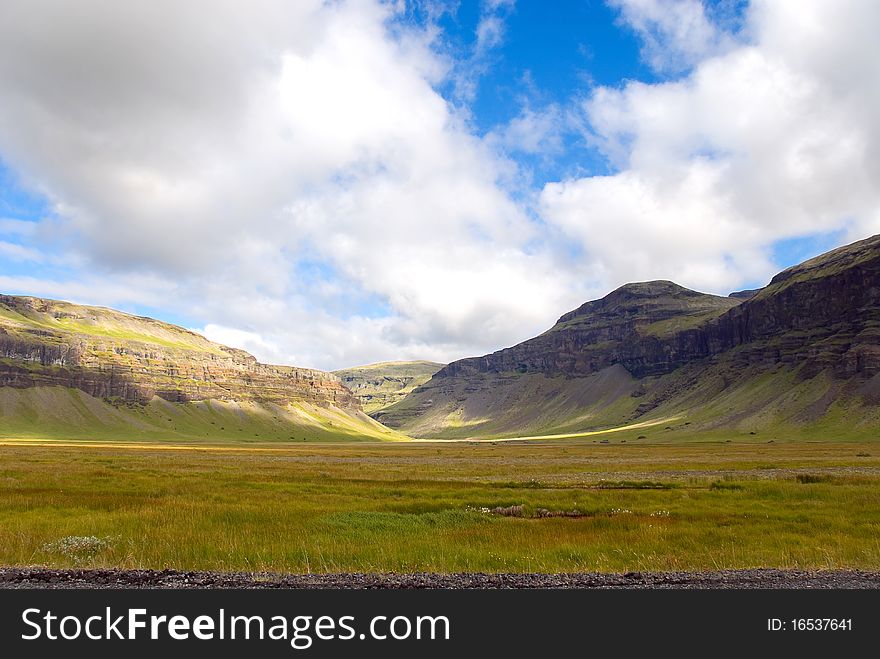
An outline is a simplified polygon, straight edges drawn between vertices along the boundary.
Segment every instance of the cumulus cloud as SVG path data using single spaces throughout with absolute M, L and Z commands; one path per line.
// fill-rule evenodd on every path
M 587 260 L 599 264 L 609 286 L 635 278 L 672 277 L 687 285 L 723 292 L 747 280 L 762 281 L 776 269 L 769 258 L 771 243 L 780 239 L 844 229 L 852 239 L 880 231 L 880 160 L 877 118 L 880 104 L 876 83 L 880 69 L 880 45 L 865 26 L 879 24 L 880 8 L 875 2 L 853 0 L 846 2 L 753 3 L 745 19 L 749 40 L 700 61 L 686 77 L 657 85 L 631 82 L 620 88 L 596 88 L 583 107 L 592 139 L 619 171 L 614 175 L 549 183 L 541 193 L 543 217 L 583 247 Z
M 466 109 L 438 93 L 461 75 L 463 63 L 487 64 L 504 38 L 504 21 L 514 4 L 486 0 L 475 38 L 482 60 L 467 52 L 453 62 L 432 21 L 420 26 L 401 19 L 401 4 L 369 0 L 284 2 L 280 0 L 121 3 L 110 0 L 8 0 L 0 5 L 0 156 L 25 186 L 49 199 L 50 213 L 40 222 L 0 219 L 0 260 L 16 265 L 0 275 L 0 289 L 126 308 L 140 305 L 192 319 L 209 337 L 245 347 L 262 359 L 330 369 L 386 359 L 426 358 L 443 361 L 500 348 L 544 330 L 559 314 L 626 281 L 661 277 L 719 293 L 765 279 L 777 269 L 771 258 L 774 240 L 842 229 L 842 240 L 880 231 L 880 87 L 880 50 L 871 28 L 880 23 L 877 2 L 754 2 L 736 31 L 723 26 L 700 3 L 668 0 L 614 0 L 622 16 L 644 40 L 647 59 L 670 80 L 585 90 L 582 97 L 525 108 L 516 119 L 480 138 L 469 127 Z M 532 190 L 518 153 L 537 160 L 563 153 L 573 128 L 606 157 L 614 174 L 557 181 Z
M 550 256 L 525 246 L 536 238 L 532 221 L 496 182 L 513 167 L 469 133 L 456 112 L 431 85 L 446 73 L 446 63 L 432 48 L 432 30 L 394 23 L 397 7 L 369 0 L 334 3 L 315 2 L 157 2 L 135 5 L 99 0 L 76 4 L 49 1 L 3 3 L 0 28 L 0 152 L 27 185 L 48 197 L 58 218 L 56 240 L 64 236 L 97 275 L 141 288 L 130 296 L 208 320 L 206 331 L 251 346 L 257 354 L 324 368 L 419 353 L 445 360 L 529 336 L 573 298 L 553 270 Z M 18 280 L 32 290 L 94 302 L 89 286 Z M 351 290 L 388 310 L 378 321 L 370 309 L 331 314 Z M 327 276 L 303 278 L 300 266 L 305 261 L 320 262 Z M 36 258 L 22 246 L 3 249 L 15 258 Z M 485 17 L 496 15 L 512 3 L 489 2 Z M 107 300 L 116 300 L 116 288 L 98 287 Z M 549 295 L 535 275 L 557 289 Z
M 676 73 L 686 69 L 710 55 L 716 54 L 734 45 L 731 36 L 709 17 L 701 0 L 608 0 L 610 5 L 620 11 L 622 20 L 640 36 L 643 42 L 643 54 L 647 62 L 657 71 Z

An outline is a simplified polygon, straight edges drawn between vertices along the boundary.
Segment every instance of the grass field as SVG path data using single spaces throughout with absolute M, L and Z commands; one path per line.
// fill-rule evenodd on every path
M 79 390 L 59 387 L 36 387 L 24 389 L 0 386 L 0 440 L 6 438 L 40 440 L 47 437 L 59 440 L 119 442 L 123 437 L 125 441 L 233 443 L 302 442 L 407 441 L 407 437 L 377 423 L 366 415 L 328 406 L 322 406 L 303 401 L 283 406 L 267 403 L 219 401 L 215 400 L 174 403 L 155 397 L 145 405 L 95 398 Z
M 880 569 L 880 442 L 774 442 L 736 435 L 732 441 L 647 443 L 617 432 L 603 445 L 597 437 L 523 443 L 432 443 L 241 446 L 31 445 L 9 442 L 0 447 L 0 565 L 97 566 L 303 572 L 358 571 L 626 571 L 768 567 Z M 495 507 L 523 506 L 521 518 L 492 512 Z

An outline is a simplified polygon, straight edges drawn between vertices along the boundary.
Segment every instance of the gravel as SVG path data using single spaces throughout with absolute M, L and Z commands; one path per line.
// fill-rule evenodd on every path
M 518 589 L 522 588 L 567 589 L 577 588 L 620 589 L 880 589 L 880 573 L 842 570 L 808 571 L 761 569 L 706 572 L 685 572 L 605 574 L 595 573 L 549 574 L 424 573 L 408 574 L 381 573 L 359 574 L 290 574 L 201 572 L 105 569 L 67 569 L 59 570 L 36 567 L 0 568 L 0 588 L 110 588 L 224 588 L 375 589 L 389 588 L 398 589 L 440 588 L 445 589 Z

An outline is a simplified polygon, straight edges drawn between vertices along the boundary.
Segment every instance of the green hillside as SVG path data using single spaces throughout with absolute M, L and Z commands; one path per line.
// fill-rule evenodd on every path
M 145 405 L 96 398 L 76 389 L 57 387 L 39 387 L 23 389 L 4 387 L 0 389 L 0 439 L 100 440 L 105 441 L 195 441 L 215 443 L 236 442 L 252 443 L 273 442 L 407 441 L 407 437 L 383 426 L 362 413 L 353 414 L 334 408 L 326 408 L 303 402 L 286 406 L 248 402 L 239 403 L 213 400 L 175 403 L 155 398 Z

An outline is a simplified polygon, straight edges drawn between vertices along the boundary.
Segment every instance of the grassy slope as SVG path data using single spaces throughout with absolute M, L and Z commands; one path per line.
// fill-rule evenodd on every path
M 428 381 L 444 364 L 427 361 L 402 361 L 398 362 L 385 362 L 333 371 L 358 398 L 365 412 L 369 414 L 383 409 L 401 400 L 414 389 Z
M 759 368 L 735 370 L 723 361 L 706 368 L 701 365 L 687 366 L 665 377 L 635 380 L 619 365 L 583 378 L 548 377 L 538 374 L 513 374 L 436 380 L 391 408 L 397 415 L 408 419 L 399 429 L 413 437 L 437 438 L 502 437 L 584 431 L 622 426 L 630 423 L 678 417 L 683 439 L 705 437 L 705 433 L 720 429 L 773 436 L 808 438 L 817 436 L 852 439 L 880 438 L 880 409 L 864 402 L 858 392 L 823 374 L 807 379 L 800 378 L 796 369 L 780 368 L 773 372 Z M 638 412 L 639 406 L 653 400 L 660 402 L 651 410 Z
M 411 436 L 452 438 L 513 436 L 592 429 L 606 425 L 619 425 L 634 412 L 638 401 L 628 395 L 637 385 L 622 367 L 616 367 L 588 377 L 572 379 L 561 376 L 550 378 L 537 374 L 480 375 L 466 378 L 432 380 L 429 384 L 391 408 L 396 414 L 408 414 L 410 421 L 403 426 Z
M 354 415 L 336 408 L 303 403 L 284 406 L 214 401 L 172 403 L 156 398 L 145 406 L 100 400 L 78 390 L 56 387 L 17 388 L 0 388 L 0 438 L 21 438 L 93 440 L 169 440 L 217 442 L 338 441 L 386 440 L 402 441 L 408 438 L 377 423 L 362 413 Z
M 0 564 L 153 567 L 310 572 L 343 571 L 615 571 L 779 567 L 880 569 L 880 450 L 876 441 L 856 443 L 797 442 L 769 444 L 748 435 L 722 434 L 717 442 L 684 443 L 649 439 L 640 444 L 618 432 L 607 446 L 581 440 L 525 444 L 381 444 L 288 446 L 267 454 L 236 446 L 220 452 L 0 446 Z M 107 543 L 91 553 L 64 552 L 50 545 L 65 537 L 93 535 Z M 524 519 L 479 513 L 480 508 L 524 504 Z M 581 518 L 536 518 L 539 509 L 581 512 Z

